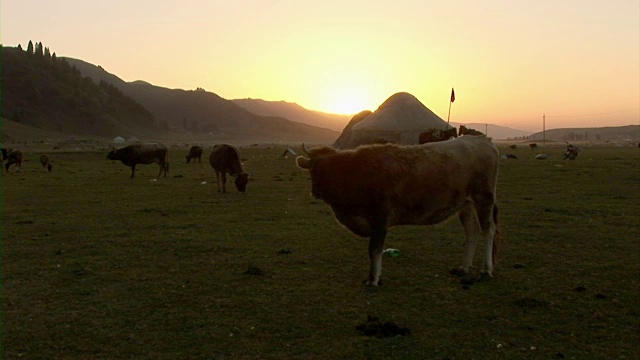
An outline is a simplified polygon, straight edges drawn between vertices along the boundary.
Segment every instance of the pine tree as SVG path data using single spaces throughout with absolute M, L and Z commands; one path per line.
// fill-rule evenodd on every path
M 45 58 L 50 59 L 51 57 L 50 49 L 47 47 L 45 47 L 44 54 Z
M 45 56 L 43 54 L 43 46 L 41 42 L 37 42 L 35 46 L 35 55 L 39 57 Z
M 27 51 L 28 54 L 33 54 L 34 51 L 34 47 L 32 41 L 30 40 L 28 44 Z
M 52 61 L 55 62 L 56 62 L 57 58 L 56 53 L 54 52 L 51 57 L 52 57 Z
M 18 44 L 17 48 L 19 49 L 17 50 L 23 51 L 23 50 L 20 44 Z

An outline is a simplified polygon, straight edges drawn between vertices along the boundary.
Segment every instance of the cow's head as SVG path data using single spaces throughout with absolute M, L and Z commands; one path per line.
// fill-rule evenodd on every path
M 110 160 L 118 160 L 117 154 L 117 150 L 114 148 L 112 148 L 110 152 L 107 154 L 106 158 Z
M 235 180 L 235 184 L 238 191 L 244 194 L 246 191 L 246 187 L 248 183 L 249 176 L 250 175 L 245 173 L 241 173 L 236 176 Z
M 303 143 L 303 150 L 309 157 L 300 156 L 296 158 L 296 162 L 297 166 L 310 172 L 312 180 L 312 195 L 317 198 L 322 198 L 322 193 L 321 189 L 325 187 L 323 185 L 326 181 L 327 175 L 321 165 L 324 159 L 332 155 L 338 153 L 336 149 L 329 147 L 325 147 L 308 150 Z

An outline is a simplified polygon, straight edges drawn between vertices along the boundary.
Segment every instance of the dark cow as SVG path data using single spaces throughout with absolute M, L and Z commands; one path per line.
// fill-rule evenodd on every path
M 189 153 L 186 157 L 186 163 L 190 163 L 191 159 L 193 159 L 195 164 L 196 160 L 201 163 L 201 158 L 203 151 L 202 147 L 198 146 L 192 146 L 189 151 Z
M 2 168 L 2 172 L 3 174 L 5 170 L 4 167 L 4 161 L 8 159 L 8 155 L 12 150 L 13 149 L 4 148 L 0 148 L 0 152 L 1 152 L 0 156 L 1 156 Z
M 511 149 L 516 149 L 517 146 L 514 144 L 513 144 L 508 147 Z
M 238 151 L 237 149 L 232 146 L 225 144 L 219 144 L 214 146 L 209 158 L 210 165 L 212 166 L 215 171 L 218 188 L 218 192 L 226 192 L 226 173 L 228 173 L 235 178 L 235 183 L 236 187 L 241 193 L 245 193 L 249 175 L 243 172 Z
M 538 147 L 537 143 L 530 143 L 529 146 L 531 150 L 533 150 L 537 148 Z
M 497 236 L 497 221 L 496 188 L 499 158 L 498 150 L 489 138 L 469 136 L 448 141 L 409 146 L 387 145 L 374 145 L 362 146 L 354 150 L 338 151 L 328 146 L 307 151 L 309 158 L 301 157 L 296 158 L 297 166 L 310 172 L 312 183 L 312 195 L 330 205 L 338 221 L 358 236 L 369 237 L 369 248 L 370 270 L 366 286 L 378 286 L 380 277 L 383 249 L 388 228 L 398 225 L 427 225 L 439 223 L 457 214 L 465 230 L 466 242 L 462 264 L 457 272 L 467 274 L 471 268 L 477 241 L 484 238 L 485 244 L 482 273 L 491 277 L 498 245 Z
M 137 164 L 145 164 L 158 163 L 160 166 L 160 170 L 157 176 L 158 178 L 164 170 L 164 177 L 166 177 L 169 170 L 168 150 L 165 145 L 156 143 L 149 143 L 145 144 L 133 144 L 117 150 L 113 150 L 107 155 L 107 159 L 112 160 L 120 160 L 123 164 L 131 167 L 132 170 L 130 178 L 134 178 L 135 172 L 135 168 Z
M 423 144 L 427 143 L 443 141 L 448 140 L 452 138 L 457 138 L 457 130 L 453 127 L 446 130 L 432 129 L 420 133 L 419 138 L 419 144 Z
M 460 125 L 458 133 L 459 136 L 469 135 L 476 136 L 484 135 L 485 134 L 481 132 L 471 128 L 467 128 L 466 126 L 462 125 Z
M 47 172 L 51 172 L 52 170 L 52 166 L 50 162 L 50 160 L 47 154 L 41 154 L 40 158 L 40 162 L 43 167 Z
M 23 154 L 20 150 L 17 149 L 8 151 L 7 156 L 7 162 L 8 163 L 4 164 L 5 171 L 9 171 L 10 166 L 15 164 L 15 168 L 16 172 L 20 172 L 21 170 L 22 163 L 23 159 Z

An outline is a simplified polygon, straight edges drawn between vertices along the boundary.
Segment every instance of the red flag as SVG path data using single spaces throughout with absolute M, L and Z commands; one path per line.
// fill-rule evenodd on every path
M 452 88 L 450 101 L 451 103 L 455 101 L 455 95 L 454 88 Z

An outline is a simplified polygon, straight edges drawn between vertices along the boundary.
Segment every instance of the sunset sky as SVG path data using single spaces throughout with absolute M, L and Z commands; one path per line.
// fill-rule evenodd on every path
M 0 40 L 4 46 L 41 42 L 59 57 L 73 57 L 97 65 L 127 81 L 143 80 L 158 86 L 191 90 L 201 87 L 226 99 L 247 98 L 294 102 L 308 109 L 339 113 L 352 113 L 374 109 L 395 92 L 409 92 L 443 119 L 447 118 L 451 88 L 455 87 L 456 99 L 451 110 L 451 122 L 485 122 L 532 131 L 541 130 L 542 114 L 546 114 L 546 128 L 640 125 L 640 0 L 529 0 L 455 1 L 403 0 L 390 1 L 216 0 L 122 0 L 100 1 L 57 0 L 5 0 L 0 3 Z

